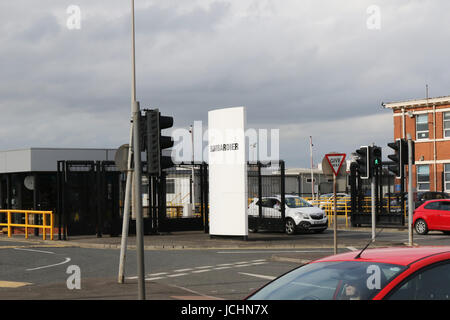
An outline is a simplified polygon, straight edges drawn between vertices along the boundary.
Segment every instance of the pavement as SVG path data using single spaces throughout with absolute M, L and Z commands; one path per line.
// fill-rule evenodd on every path
M 176 250 L 189 249 L 193 250 L 220 249 L 281 249 L 304 248 L 333 248 L 332 228 L 328 228 L 323 234 L 306 233 L 298 233 L 294 235 L 287 235 L 283 233 L 266 232 L 250 233 L 245 241 L 242 237 L 226 237 L 212 236 L 202 231 L 190 231 L 167 233 L 162 233 L 144 236 L 144 250 Z M 121 249 L 121 236 L 113 237 L 106 235 L 99 237 L 94 235 L 76 236 L 71 236 L 66 240 L 58 240 L 58 235 L 54 234 L 54 240 L 42 240 L 42 236 L 38 237 L 31 235 L 25 240 L 23 235 L 14 235 L 10 239 L 5 235 L 0 235 L 0 241 L 13 241 L 12 245 L 17 245 L 22 243 L 28 246 L 49 246 L 74 247 L 104 249 Z M 367 242 L 368 238 L 357 240 L 361 243 L 355 243 L 355 237 L 342 237 L 338 239 L 340 247 L 354 247 Z M 338 228 L 338 235 L 348 232 L 354 232 L 371 233 L 371 228 L 362 227 L 356 228 L 350 227 L 346 227 L 344 221 Z M 134 234 L 127 237 L 127 249 L 132 250 L 136 250 L 136 238 Z M 402 233 L 407 234 L 407 228 L 387 228 L 382 231 L 385 233 Z M 405 243 L 395 243 L 384 241 L 380 238 L 372 246 L 401 245 Z

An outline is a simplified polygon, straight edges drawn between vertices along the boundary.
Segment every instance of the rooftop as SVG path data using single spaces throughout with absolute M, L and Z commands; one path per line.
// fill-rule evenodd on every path
M 450 96 L 440 96 L 442 97 L 427 98 L 408 100 L 396 102 L 392 102 L 382 103 L 382 107 L 386 108 L 394 109 L 403 108 L 424 107 L 432 105 L 446 105 L 450 104 Z

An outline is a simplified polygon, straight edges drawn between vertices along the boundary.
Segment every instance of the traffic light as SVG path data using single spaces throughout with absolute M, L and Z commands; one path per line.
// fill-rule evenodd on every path
M 368 146 L 363 146 L 359 148 L 361 149 L 356 150 L 357 155 L 358 153 L 358 158 L 356 161 L 358 165 L 359 178 L 363 179 L 367 179 L 371 178 L 370 161 L 370 149 L 372 149 Z
M 402 147 L 402 161 L 403 165 L 408 165 L 409 156 L 408 141 L 405 139 L 401 139 Z M 412 139 L 411 141 L 412 147 L 412 164 L 416 163 L 415 162 L 415 143 Z
M 174 166 L 171 157 L 163 155 L 163 150 L 172 147 L 174 143 L 170 136 L 163 136 L 161 132 L 163 130 L 173 126 L 173 117 L 161 116 L 159 109 L 155 109 L 151 110 L 146 110 L 147 132 L 147 168 L 149 176 L 160 176 L 163 169 L 169 168 Z
M 142 116 L 142 114 L 139 115 L 140 125 L 140 150 L 143 152 L 147 150 L 147 116 L 145 112 Z
M 403 177 L 403 166 L 405 162 L 405 145 L 404 141 L 406 140 L 399 139 L 394 142 L 390 143 L 388 143 L 388 146 L 395 151 L 395 153 L 387 156 L 391 161 L 392 159 L 392 164 L 388 164 L 388 170 L 392 172 L 396 175 L 397 178 L 402 179 Z M 407 148 L 406 150 L 406 156 L 407 154 Z
M 382 151 L 381 147 L 377 146 L 373 146 L 371 149 L 371 164 L 373 169 L 380 167 L 382 164 Z M 371 170 L 371 172 L 376 172 L 373 170 Z

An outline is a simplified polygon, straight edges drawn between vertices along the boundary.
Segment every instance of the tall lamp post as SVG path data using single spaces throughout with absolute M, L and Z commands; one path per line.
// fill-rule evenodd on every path
M 136 239 L 137 261 L 138 291 L 138 296 L 139 300 L 145 300 L 145 280 L 144 276 L 145 272 L 144 255 L 143 223 L 142 206 L 142 192 L 141 188 L 142 180 L 140 138 L 140 108 L 139 103 L 136 99 L 136 79 L 135 56 L 135 25 L 134 0 L 131 0 L 132 34 L 132 83 L 131 108 L 133 123 L 133 143 L 134 169 L 134 175 L 133 184 L 135 197 L 134 202 L 133 200 L 136 219 Z

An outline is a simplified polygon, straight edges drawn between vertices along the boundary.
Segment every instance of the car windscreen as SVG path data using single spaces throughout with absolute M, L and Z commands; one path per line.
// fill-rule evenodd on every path
M 308 207 L 312 207 L 312 204 L 305 200 L 299 197 L 286 197 L 285 200 L 286 205 L 290 208 L 297 208 Z
M 337 262 L 320 262 L 308 264 L 294 270 L 275 280 L 252 295 L 248 300 L 367 300 L 372 298 L 394 278 L 406 269 L 404 266 L 371 262 L 351 261 L 341 261 Z

